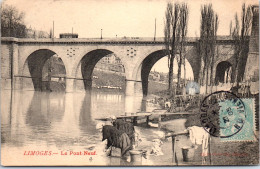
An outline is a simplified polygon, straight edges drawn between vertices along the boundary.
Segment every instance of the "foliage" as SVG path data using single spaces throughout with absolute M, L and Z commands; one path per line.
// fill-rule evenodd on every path
M 182 4 L 180 10 L 180 23 L 178 29 L 180 36 L 180 45 L 178 47 L 179 58 L 178 63 L 178 73 L 177 77 L 178 81 L 178 87 L 180 87 L 181 79 L 181 69 L 182 63 L 184 66 L 184 78 L 185 82 L 183 83 L 186 83 L 186 76 L 185 53 L 185 49 L 184 44 L 186 40 L 187 31 L 188 17 L 188 8 L 187 4 Z
M 215 60 L 215 50 L 218 25 L 219 23 L 218 16 L 214 11 L 211 4 L 208 5 L 205 5 L 201 7 L 201 21 L 200 32 L 199 51 L 202 61 L 202 69 L 200 82 L 202 85 L 206 84 L 206 93 L 207 91 L 207 85 L 208 87 L 209 81 L 212 86 L 214 82 L 213 75 L 213 68 Z M 210 81 L 209 80 L 209 73 L 210 75 Z
M 250 34 L 251 30 L 252 20 L 252 15 L 251 6 L 247 6 L 247 8 L 244 3 L 242 6 L 241 21 L 241 28 L 237 13 L 235 15 L 235 24 L 234 28 L 232 25 L 232 21 L 231 20 L 230 27 L 230 33 L 233 40 L 237 41 L 237 43 L 235 46 L 235 69 L 233 78 L 237 85 L 238 86 L 243 77 L 239 76 L 239 68 L 241 64 L 243 55 L 248 48 L 248 38 Z
M 179 5 L 181 4 L 177 3 L 173 4 L 168 2 L 165 14 L 164 38 L 166 53 L 168 57 L 169 78 L 168 85 L 168 91 L 171 97 L 175 95 L 173 91 L 173 63 L 177 53 L 181 50 L 181 52 L 183 48 L 178 48 L 182 42 L 183 45 L 187 31 L 187 27 L 186 29 L 187 24 L 188 8 L 186 4 Z M 181 60 L 179 64 L 182 64 Z M 180 72 L 179 75 L 180 77 Z
M 3 5 L 2 3 L 1 10 L 1 36 L 4 37 L 13 37 L 22 38 L 26 37 L 26 27 L 23 20 L 24 20 L 24 14 L 23 12 L 19 12 L 15 7 L 7 5 Z

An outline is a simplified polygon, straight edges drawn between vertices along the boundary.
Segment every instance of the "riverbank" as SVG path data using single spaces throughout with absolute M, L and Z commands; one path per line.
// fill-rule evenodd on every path
M 249 165 L 255 165 L 259 163 L 259 154 L 258 152 L 259 148 L 259 144 L 258 140 L 247 142 L 248 141 L 240 142 L 241 141 L 225 142 L 220 139 L 222 138 L 210 136 L 209 149 L 209 153 L 211 156 L 206 156 L 206 165 Z M 192 145 L 189 136 L 178 136 L 176 139 L 176 147 L 177 159 L 179 159 L 179 165 L 202 165 L 202 147 L 200 146 L 196 149 L 194 149 L 194 159 L 189 162 L 183 162 L 182 149 L 184 147 L 191 147 Z M 196 115 L 181 119 L 171 120 L 166 122 L 162 122 L 162 129 L 168 131 L 176 133 L 181 132 L 189 127 L 194 126 L 201 126 L 199 116 L 200 115 Z M 169 145 L 165 150 L 168 150 L 173 146 Z
M 96 89 L 97 90 L 107 92 L 113 91 L 117 92 L 120 91 L 124 92 L 125 90 L 125 76 L 124 76 L 121 74 L 114 72 L 108 72 L 97 70 L 96 69 L 93 73 L 93 82 L 92 87 Z M 155 95 L 160 96 L 158 97 L 164 96 L 165 91 L 167 91 L 168 86 L 167 84 L 155 81 L 149 81 L 148 89 L 149 93 L 149 95 Z

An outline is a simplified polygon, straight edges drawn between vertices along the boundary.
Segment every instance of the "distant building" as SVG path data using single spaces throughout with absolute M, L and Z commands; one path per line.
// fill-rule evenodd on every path
M 61 33 L 60 36 L 60 38 L 78 38 L 78 34 L 74 33 Z
M 26 38 L 49 38 L 50 37 L 49 33 L 45 32 L 46 31 L 41 31 L 33 29 L 30 27 L 31 28 L 27 28 L 26 31 Z
M 65 80 L 66 74 L 65 67 L 61 59 L 61 58 L 54 56 L 50 58 L 45 62 L 45 63 L 42 70 L 42 86 L 41 90 L 44 91 L 65 91 L 66 85 Z
M 111 71 L 120 73 L 124 73 L 125 71 L 124 67 L 120 59 L 121 58 L 119 58 L 113 54 L 109 54 L 104 57 L 96 64 L 95 69 Z
M 48 80 L 51 76 L 51 79 L 55 79 L 64 78 L 66 75 L 65 67 L 61 59 L 61 58 L 54 56 L 50 58 L 45 62 L 45 63 L 43 67 L 42 74 L 42 80 L 44 81 L 48 81 Z
M 150 71 L 149 76 L 150 77 L 148 77 L 150 81 L 154 81 L 164 83 L 168 83 L 169 78 L 168 73 L 158 72 L 154 70 L 155 71 Z M 176 83 L 177 83 L 177 74 L 173 74 L 173 82 Z M 181 77 L 181 82 L 179 83 L 183 84 L 184 83 L 184 79 L 182 78 Z
M 149 75 L 149 80 L 156 81 L 160 81 L 161 76 L 159 72 L 153 71 L 151 71 Z
M 168 82 L 168 73 L 158 72 L 154 70 L 155 71 L 150 71 L 149 76 L 149 80 L 154 81 L 166 83 Z M 173 74 L 174 78 L 176 77 L 175 73 L 174 76 Z

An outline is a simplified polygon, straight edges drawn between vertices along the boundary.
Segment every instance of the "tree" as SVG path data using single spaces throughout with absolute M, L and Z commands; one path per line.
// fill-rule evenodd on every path
M 211 86 L 212 86 L 214 82 L 213 75 L 213 71 L 215 59 L 215 48 L 218 25 L 218 15 L 214 13 L 212 6 L 212 4 L 208 4 L 210 5 L 206 5 L 202 6 L 201 11 L 201 20 L 200 33 L 199 48 L 199 52 L 202 59 L 202 72 L 201 83 L 202 85 L 206 84 L 206 92 L 207 94 L 208 90 L 209 81 Z M 210 77 L 210 82 L 209 79 L 209 75 Z
M 180 21 L 178 29 L 178 31 L 180 35 L 180 44 L 178 48 L 179 57 L 178 66 L 178 73 L 177 77 L 178 81 L 178 87 L 180 87 L 181 77 L 181 69 L 182 63 L 184 66 L 184 85 L 186 82 L 186 75 L 185 54 L 183 56 L 183 53 L 185 53 L 185 50 L 184 44 L 186 40 L 187 30 L 188 12 L 188 7 L 185 3 L 181 5 L 180 10 Z
M 239 82 L 242 81 L 243 76 L 239 76 L 240 73 L 239 73 L 241 65 L 243 58 L 243 54 L 245 54 L 247 52 L 248 48 L 248 38 L 250 34 L 251 30 L 252 20 L 252 15 L 251 6 L 249 6 L 245 7 L 245 2 L 242 6 L 241 21 L 241 29 L 240 26 L 239 20 L 236 12 L 235 17 L 235 25 L 236 26 L 232 27 L 232 22 L 231 20 L 230 26 L 230 30 L 232 39 L 236 41 L 236 44 L 234 49 L 235 53 L 234 55 L 235 57 L 235 69 L 233 78 L 236 83 L 237 88 L 239 86 Z
M 179 35 L 177 29 L 179 25 L 180 12 L 180 8 L 179 4 L 174 3 L 174 10 L 173 8 L 173 4 L 168 2 L 166 10 L 165 15 L 164 38 L 165 45 L 166 51 L 166 55 L 168 55 L 168 62 L 169 74 L 168 91 L 171 97 L 174 96 L 173 91 L 173 64 L 176 53 L 176 49 L 178 45 L 179 41 Z
M 214 76 L 213 70 L 214 72 L 215 59 L 216 43 L 217 35 L 218 25 L 219 23 L 218 16 L 216 13 L 215 15 L 212 22 L 212 29 L 211 33 L 212 33 L 211 37 L 211 41 L 212 43 L 210 44 L 211 52 L 211 62 L 210 67 L 211 65 L 210 69 L 211 67 L 210 74 L 210 81 L 211 91 L 212 93 L 212 88 L 215 82 L 214 79 L 213 74 Z
M 26 37 L 26 27 L 23 20 L 24 18 L 24 14 L 23 12 L 19 12 L 15 7 L 7 5 L 2 5 L 1 8 L 1 36 L 4 37 L 13 37 L 22 38 Z

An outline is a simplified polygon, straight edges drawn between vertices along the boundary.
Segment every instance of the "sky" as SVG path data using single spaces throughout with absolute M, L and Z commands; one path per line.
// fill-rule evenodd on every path
M 234 19 L 234 16 L 237 11 L 239 17 L 240 17 L 241 9 L 243 3 L 254 5 L 258 5 L 258 0 L 194 0 L 190 1 L 186 0 L 173 1 L 167 0 L 4 0 L 3 3 L 14 6 L 20 11 L 26 12 L 24 20 L 26 25 L 34 29 L 45 31 L 49 33 L 53 26 L 53 20 L 54 22 L 54 31 L 55 37 L 59 37 L 59 33 L 71 33 L 73 27 L 73 32 L 78 34 L 80 38 L 99 38 L 101 35 L 101 28 L 103 38 L 128 37 L 153 37 L 155 32 L 155 18 L 156 20 L 156 37 L 163 37 L 164 18 L 167 2 L 187 2 L 189 9 L 188 28 L 188 32 L 187 36 L 192 37 L 198 37 L 200 30 L 200 11 L 201 5 L 212 3 L 214 11 L 219 15 L 219 28 L 217 34 L 220 35 L 229 35 L 230 25 L 230 21 Z M 166 57 L 157 62 L 152 69 L 161 72 L 168 72 L 167 61 Z M 187 65 L 188 78 L 193 78 L 192 70 L 189 64 L 185 64 Z M 177 63 L 175 63 L 173 67 L 177 68 Z M 177 69 L 173 71 L 177 74 Z
M 155 71 L 160 72 L 167 73 L 169 72 L 168 63 L 168 57 L 164 57 L 162 58 L 155 63 L 151 70 L 151 71 Z M 194 78 L 194 76 L 192 68 L 190 64 L 187 60 L 186 58 L 185 62 L 186 72 L 186 78 L 189 79 L 193 80 Z M 178 70 L 178 64 L 176 59 L 174 60 L 173 73 L 176 74 L 177 74 Z M 184 78 L 184 67 L 182 64 L 181 73 L 181 78 Z
M 160 0 L 4 0 L 3 3 L 15 6 L 19 10 L 25 12 L 25 24 L 37 30 L 41 30 L 49 32 L 52 27 L 54 20 L 55 36 L 58 37 L 60 33 L 71 33 L 73 28 L 73 32 L 79 34 L 79 38 L 87 38 L 100 37 L 102 28 L 103 38 L 118 37 L 153 37 L 155 30 L 155 17 L 156 19 L 156 37 L 163 37 L 164 18 L 167 2 L 176 2 L 178 1 Z M 192 37 L 199 36 L 200 18 L 200 9 L 202 4 L 213 3 L 213 8 L 219 16 L 220 23 L 218 33 L 220 35 L 228 35 L 230 22 L 233 19 L 236 12 L 241 13 L 241 9 L 242 3 L 246 2 L 246 4 L 258 4 L 258 0 L 194 0 L 190 1 L 180 0 L 177 2 L 187 2 L 189 7 L 188 36 Z

